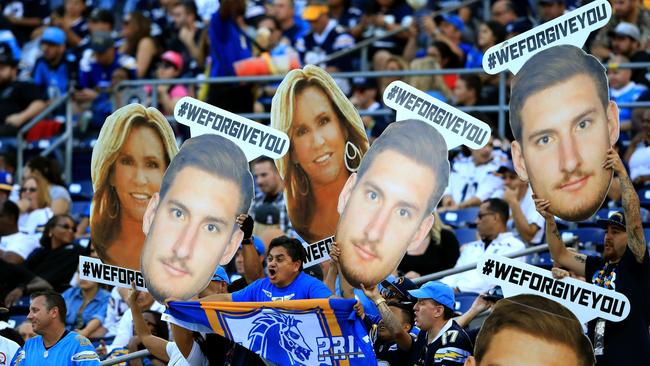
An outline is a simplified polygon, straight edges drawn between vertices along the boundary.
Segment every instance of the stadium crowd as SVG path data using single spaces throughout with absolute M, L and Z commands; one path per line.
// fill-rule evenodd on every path
M 459 0 L 430 1 L 416 11 L 404 0 L 329 0 L 324 2 L 297 0 L 14 0 L 0 3 L 0 283 L 0 351 L 23 349 L 45 358 L 30 365 L 53 364 L 57 341 L 69 345 L 70 352 L 96 352 L 103 360 L 147 348 L 151 355 L 128 362 L 132 365 L 245 365 L 266 364 L 256 354 L 217 335 L 194 333 L 160 319 L 165 307 L 147 293 L 102 285 L 77 278 L 78 255 L 96 256 L 89 235 L 90 176 L 80 150 L 75 156 L 72 181 L 63 182 L 60 161 L 32 152 L 19 178 L 16 173 L 15 137 L 19 129 L 60 96 L 68 94 L 73 102 L 74 136 L 79 141 L 96 139 L 108 114 L 131 102 L 153 105 L 168 117 L 179 99 L 189 95 L 235 113 L 268 112 L 278 84 L 213 84 L 185 85 L 173 79 L 259 74 L 254 58 L 269 57 L 276 63 L 317 64 L 330 72 L 359 70 L 364 61 L 375 71 L 480 68 L 486 49 L 589 2 L 580 0 L 478 1 L 456 9 Z M 261 157 L 251 163 L 257 194 L 249 213 L 238 221 L 246 239 L 230 264 L 216 269 L 211 283 L 199 297 L 217 301 L 265 301 L 264 291 L 297 299 L 340 297 L 358 298 L 357 312 L 368 329 L 378 359 L 392 365 L 464 364 L 489 364 L 499 349 L 499 354 L 518 354 L 520 364 L 570 364 L 550 357 L 557 349 L 519 354 L 537 335 L 575 359 L 575 365 L 595 364 L 589 347 L 600 347 L 598 365 L 647 365 L 650 360 L 650 314 L 648 253 L 629 244 L 626 232 L 650 223 L 650 108 L 620 108 L 621 136 L 607 162 L 615 175 L 606 200 L 596 216 L 578 223 L 556 220 L 534 199 L 530 185 L 518 178 L 511 158 L 512 131 L 499 135 L 497 113 L 470 113 L 493 128 L 489 144 L 477 150 L 462 147 L 450 151 L 451 181 L 437 210 L 433 228 L 419 245 L 409 249 L 394 274 L 373 288 L 353 289 L 338 277 L 338 247 L 333 243 L 330 262 L 303 269 L 306 254 L 289 220 L 283 195 L 284 185 L 272 158 Z M 558 277 L 571 276 L 597 285 L 611 280 L 597 273 L 603 265 L 620 266 L 615 290 L 627 294 L 635 310 L 625 322 L 606 324 L 604 352 L 594 337 L 594 324 L 583 325 L 564 308 L 533 296 L 518 297 L 521 305 L 546 309 L 538 325 L 523 324 L 514 316 L 539 317 L 517 308 L 473 269 L 417 286 L 413 279 L 475 262 L 485 254 L 509 254 L 547 242 L 551 252 L 520 257 L 522 261 L 549 269 Z M 608 25 L 590 36 L 584 49 L 607 64 L 610 99 L 619 103 L 650 101 L 648 68 L 630 69 L 619 64 L 650 61 L 650 2 L 637 0 L 612 0 L 614 14 Z M 498 78 L 485 74 L 449 74 L 430 76 L 336 79 L 338 85 L 360 111 L 383 110 L 381 96 L 388 83 L 400 79 L 449 104 L 460 107 L 498 104 Z M 48 140 L 62 132 L 66 111 L 61 106 L 29 130 L 26 141 Z M 371 43 L 367 60 L 360 60 L 358 52 L 325 62 L 326 56 L 400 27 L 406 30 Z M 364 127 L 371 142 L 380 135 L 395 116 L 363 116 Z M 149 79 L 169 80 L 171 84 L 117 89 L 119 81 Z M 184 125 L 172 125 L 180 141 L 190 136 Z M 502 323 L 485 321 L 487 313 L 499 315 Z M 582 334 L 587 328 L 592 345 L 570 332 Z M 560 318 L 560 335 L 549 324 Z M 507 323 L 509 339 L 498 329 Z

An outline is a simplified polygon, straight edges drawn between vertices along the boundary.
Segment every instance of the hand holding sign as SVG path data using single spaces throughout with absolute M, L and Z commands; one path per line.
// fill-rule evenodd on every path
M 514 75 L 518 72 L 527 60 L 537 53 L 551 47 L 559 45 L 572 45 L 581 48 L 591 32 L 606 25 L 611 17 L 613 9 L 607 0 L 596 0 L 575 10 L 534 28 L 488 49 L 483 58 L 483 69 L 489 74 L 494 75 L 509 69 Z
M 401 81 L 394 81 L 387 86 L 384 92 L 383 99 L 385 105 L 397 111 L 397 120 L 415 119 L 423 121 L 436 128 L 443 137 L 449 150 L 461 145 L 465 145 L 472 149 L 479 149 L 488 143 L 491 131 L 489 126 L 485 123 L 413 87 Z
M 174 116 L 176 121 L 189 127 L 193 137 L 205 134 L 216 134 L 224 137 L 235 143 L 244 153 L 249 162 L 260 156 L 264 155 L 274 159 L 278 159 L 285 155 L 289 148 L 289 140 L 287 135 L 280 131 L 195 99 L 190 97 L 184 97 L 177 102 L 174 109 Z

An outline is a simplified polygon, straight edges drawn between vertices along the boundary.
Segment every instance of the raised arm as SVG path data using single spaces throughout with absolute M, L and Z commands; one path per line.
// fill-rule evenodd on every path
M 408 332 L 403 328 L 401 323 L 394 315 L 387 304 L 385 300 L 378 291 L 377 286 L 367 289 L 362 284 L 361 287 L 367 297 L 368 297 L 374 302 L 378 309 L 382 318 L 383 324 L 394 337 L 395 335 L 395 340 L 398 346 L 401 350 L 408 351 L 411 349 L 413 339 Z
M 612 147 L 608 152 L 606 160 L 602 166 L 607 169 L 612 169 L 618 178 L 621 186 L 622 203 L 625 215 L 626 231 L 628 239 L 627 244 L 634 255 L 638 263 L 642 263 L 646 252 L 646 245 L 642 223 L 640 208 L 640 201 L 621 159 L 617 152 Z
M 585 276 L 586 255 L 578 253 L 573 253 L 567 249 L 562 240 L 553 215 L 548 212 L 548 209 L 550 204 L 548 200 L 538 198 L 535 194 L 533 197 L 537 210 L 544 218 L 546 222 L 546 238 L 553 261 L 557 262 L 560 266 L 568 269 L 581 276 Z
M 137 299 L 139 292 L 136 288 L 134 283 L 132 283 L 132 289 L 128 301 L 132 314 L 135 332 L 140 339 L 143 345 L 157 358 L 161 360 L 168 361 L 169 357 L 167 353 L 166 348 L 168 341 L 159 337 L 152 335 L 150 330 L 146 323 L 142 314 L 142 309 L 137 303 Z

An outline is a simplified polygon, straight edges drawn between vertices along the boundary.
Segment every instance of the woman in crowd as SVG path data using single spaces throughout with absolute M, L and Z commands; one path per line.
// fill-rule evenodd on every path
M 42 156 L 38 156 L 29 160 L 23 170 L 23 180 L 34 176 L 44 181 L 46 185 L 51 201 L 50 207 L 55 215 L 64 214 L 68 213 L 72 203 L 72 200 L 63 180 L 61 170 L 56 160 Z
M 99 256 L 104 262 L 134 269 L 140 269 L 140 254 L 144 240 L 142 228 L 142 219 L 149 200 L 153 194 L 159 191 L 164 172 L 178 150 L 171 127 L 163 115 L 155 108 L 146 108 L 138 104 L 130 104 L 115 111 L 106 121 L 99 135 L 91 160 L 91 175 L 94 192 L 90 223 L 91 227 L 91 239 Z
M 363 124 L 358 113 L 352 104 L 336 85 L 332 77 L 319 67 L 308 65 L 304 69 L 292 70 L 285 78 L 272 102 L 271 115 L 273 127 L 287 133 L 291 143 L 290 152 L 276 162 L 286 185 L 286 196 L 288 213 L 295 230 L 305 241 L 312 242 L 334 235 L 339 216 L 337 210 L 337 200 L 331 197 L 338 197 L 350 174 L 357 169 L 363 156 L 369 147 Z
M 21 212 L 18 222 L 19 231 L 31 235 L 36 234 L 39 227 L 44 226 L 53 215 L 53 213 L 50 207 L 51 201 L 45 181 L 35 176 L 31 176 L 25 179 L 20 190 L 20 199 L 17 204 Z
M 183 97 L 190 95 L 188 88 L 181 84 L 176 84 L 172 85 L 160 85 L 156 86 L 157 90 L 158 108 L 165 116 L 173 115 L 173 110 L 176 103 L 179 100 Z M 174 79 L 181 76 L 183 69 L 183 60 L 182 55 L 174 51 L 166 51 L 161 56 L 161 60 L 156 71 L 156 77 L 159 79 Z
M 407 278 L 415 278 L 419 277 L 453 267 L 456 263 L 459 256 L 459 243 L 452 229 L 443 223 L 438 213 L 434 212 L 435 218 L 434 223 L 428 235 L 415 248 L 409 248 L 398 267 L 399 271 L 404 273 Z
M 154 39 L 150 36 L 151 28 L 151 21 L 139 12 L 132 12 L 124 16 L 122 34 L 124 38 L 124 42 L 119 49 L 119 53 L 130 55 L 136 59 L 136 75 L 138 79 L 152 74 L 152 67 L 155 63 L 156 58 L 160 52 L 159 46 Z
M 98 338 L 103 337 L 106 333 L 106 329 L 103 325 L 109 298 L 109 292 L 99 287 L 97 282 L 80 279 L 78 286 L 72 287 L 65 291 L 62 295 L 66 303 L 67 311 L 65 322 L 67 330 L 74 331 L 88 338 Z
M 452 95 L 451 91 L 444 82 L 442 75 L 419 75 L 415 76 L 411 76 L 408 81 L 408 84 L 446 103 L 450 103 Z M 430 57 L 416 58 L 411 62 L 410 67 L 411 70 L 437 70 L 441 68 L 434 58 Z

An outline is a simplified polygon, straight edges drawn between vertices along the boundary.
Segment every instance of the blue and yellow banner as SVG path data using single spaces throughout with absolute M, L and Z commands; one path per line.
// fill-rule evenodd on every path
M 319 299 L 269 302 L 171 302 L 167 312 L 174 318 L 174 322 L 189 329 L 197 331 L 217 333 L 249 349 L 264 358 L 279 365 L 351 365 L 376 365 L 375 355 L 367 331 L 353 308 L 356 301 L 351 299 Z

